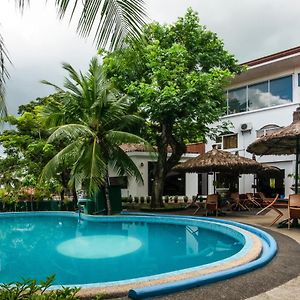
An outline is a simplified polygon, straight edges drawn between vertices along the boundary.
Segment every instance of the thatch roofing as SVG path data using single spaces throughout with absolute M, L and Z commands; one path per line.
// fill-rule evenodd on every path
M 248 146 L 247 151 L 259 155 L 283 155 L 296 154 L 296 148 L 297 138 L 300 142 L 300 108 L 297 108 L 293 115 L 293 122 L 289 126 L 279 129 L 272 133 L 264 136 L 258 139 Z
M 262 169 L 257 172 L 261 174 L 266 174 L 270 175 L 279 176 L 281 174 L 281 170 L 277 167 L 268 165 L 263 164 L 265 165 L 262 165 Z
M 204 172 L 226 172 L 244 174 L 250 173 L 254 173 L 262 169 L 262 165 L 254 160 L 237 155 L 224 151 L 216 149 L 212 149 L 204 154 L 202 154 L 194 158 L 192 158 L 178 165 L 173 168 L 174 171 L 189 172 L 195 172 L 199 173 Z

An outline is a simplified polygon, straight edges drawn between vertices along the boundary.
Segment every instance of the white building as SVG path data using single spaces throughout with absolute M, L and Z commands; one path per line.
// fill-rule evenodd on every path
M 227 91 L 227 115 L 221 118 L 222 121 L 229 121 L 233 124 L 232 133 L 221 137 L 215 141 L 209 141 L 205 150 L 209 151 L 214 143 L 219 148 L 234 152 L 238 151 L 239 155 L 251 158 L 251 154 L 246 152 L 247 146 L 260 136 L 271 130 L 288 125 L 292 122 L 293 113 L 300 104 L 300 47 L 297 47 L 244 63 L 249 66 L 247 71 L 235 77 Z M 287 175 L 294 173 L 295 165 L 295 155 L 288 156 L 268 156 L 256 157 L 257 161 L 278 167 L 282 170 L 282 180 L 277 180 L 270 178 L 261 178 L 268 181 L 263 184 L 269 183 L 269 188 L 285 196 L 293 192 L 290 188 L 294 180 Z M 239 192 L 242 193 L 252 191 L 253 175 L 243 175 L 239 180 Z M 212 180 L 209 176 L 209 193 L 213 192 Z

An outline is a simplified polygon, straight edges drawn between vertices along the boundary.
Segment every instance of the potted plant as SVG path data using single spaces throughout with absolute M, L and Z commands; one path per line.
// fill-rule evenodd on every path
M 178 196 L 176 194 L 173 199 L 174 199 L 174 203 L 178 203 Z
M 164 197 L 164 202 L 167 203 L 169 202 L 169 196 L 168 195 Z
M 188 202 L 188 196 L 185 195 L 183 198 L 185 204 L 186 203 Z
M 146 197 L 142 196 L 140 198 L 140 203 L 143 204 L 145 203 L 145 198 Z
M 149 204 L 151 201 L 151 196 L 147 196 L 146 198 L 146 202 Z

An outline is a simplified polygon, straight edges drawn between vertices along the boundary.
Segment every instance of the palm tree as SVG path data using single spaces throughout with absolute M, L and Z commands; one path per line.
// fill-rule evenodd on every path
M 57 8 L 57 12 L 60 19 L 64 18 L 69 11 L 71 15 L 70 22 L 74 15 L 80 15 L 77 27 L 77 32 L 83 37 L 89 36 L 91 32 L 95 32 L 94 39 L 97 48 L 109 46 L 110 50 L 120 47 L 124 44 L 124 37 L 135 38 L 139 36 L 141 28 L 144 24 L 145 15 L 144 0 L 88 0 L 76 1 L 64 0 L 55 0 L 55 4 Z M 0 114 L 6 115 L 6 108 L 4 98 L 5 92 L 4 88 L 5 80 L 9 75 L 5 66 L 5 60 L 9 60 L 1 34 L 0 35 Z M 30 3 L 30 0 L 14 0 L 17 6 L 22 12 L 26 5 Z
M 90 196 L 94 195 L 100 188 L 104 188 L 108 214 L 112 213 L 108 191 L 109 181 L 108 169 L 110 167 L 120 174 L 126 174 L 130 176 L 135 176 L 138 181 L 142 181 L 141 175 L 137 167 L 129 157 L 119 146 L 123 143 L 128 143 L 146 142 L 141 138 L 125 130 L 142 121 L 139 117 L 128 114 L 129 103 L 128 99 L 113 88 L 111 84 L 106 78 L 101 66 L 96 58 L 93 58 L 90 63 L 87 75 L 76 72 L 70 64 L 63 64 L 63 68 L 68 72 L 69 78 L 65 78 L 64 89 L 45 81 L 43 83 L 54 86 L 62 96 L 60 102 L 54 102 L 46 106 L 42 113 L 48 126 L 57 126 L 49 138 L 49 142 L 65 141 L 66 146 L 48 162 L 42 173 L 42 178 L 55 177 L 60 166 L 65 162 L 73 163 L 71 170 L 71 181 L 73 186 L 85 186 Z

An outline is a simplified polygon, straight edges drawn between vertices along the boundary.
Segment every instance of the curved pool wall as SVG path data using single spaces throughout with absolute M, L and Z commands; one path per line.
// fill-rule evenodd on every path
M 195 225 L 199 220 L 204 222 L 202 224 L 208 223 L 219 224 L 219 226 L 212 225 L 215 228 L 223 228 L 224 233 L 234 236 L 237 240 L 244 241 L 245 245 L 240 252 L 233 256 L 224 260 L 209 265 L 219 264 L 244 254 L 251 248 L 251 241 L 244 235 L 237 231 L 229 228 L 235 226 L 252 233 L 260 238 L 263 246 L 263 250 L 259 258 L 240 266 L 235 267 L 222 271 L 194 277 L 187 279 L 139 288 L 130 288 L 128 296 L 134 299 L 142 299 L 176 292 L 230 278 L 245 273 L 263 266 L 269 262 L 276 254 L 277 250 L 277 246 L 275 240 L 268 234 L 261 230 L 251 226 L 235 222 L 202 217 L 195 217 L 171 215 L 163 215 L 140 213 L 123 213 L 122 217 L 118 216 L 102 217 L 81 214 L 81 219 L 94 222 L 103 221 L 115 222 L 120 221 L 136 222 L 140 221 L 145 222 L 154 222 Z M 160 278 L 199 268 L 199 266 L 187 269 L 162 274 L 149 276 L 135 279 L 125 280 L 115 282 L 85 284 L 81 285 L 77 284 L 75 285 L 84 288 L 99 288 L 110 285 L 129 285 L 138 281 L 141 282 Z M 2 213 L 0 217 L 19 216 L 43 216 L 47 215 L 51 216 L 55 215 L 60 216 L 78 218 L 78 214 L 70 212 L 21 212 L 17 213 Z M 61 286 L 55 286 L 52 288 L 58 288 Z M 208 265 L 202 266 L 207 267 Z
M 133 299 L 143 299 L 156 296 L 178 292 L 188 289 L 202 286 L 211 283 L 231 278 L 251 271 L 263 267 L 273 259 L 277 252 L 277 244 L 274 238 L 269 234 L 255 227 L 248 225 L 232 221 L 202 217 L 195 217 L 171 215 L 158 215 L 163 218 L 174 217 L 179 219 L 186 218 L 193 220 L 212 220 L 217 223 L 236 226 L 252 233 L 259 237 L 261 240 L 263 245 L 263 249 L 260 257 L 255 260 L 234 268 L 201 276 L 190 279 L 178 281 L 170 283 L 129 290 L 128 296 Z M 132 213 L 126 212 L 125 215 L 136 215 L 149 217 L 158 216 L 155 214 Z

